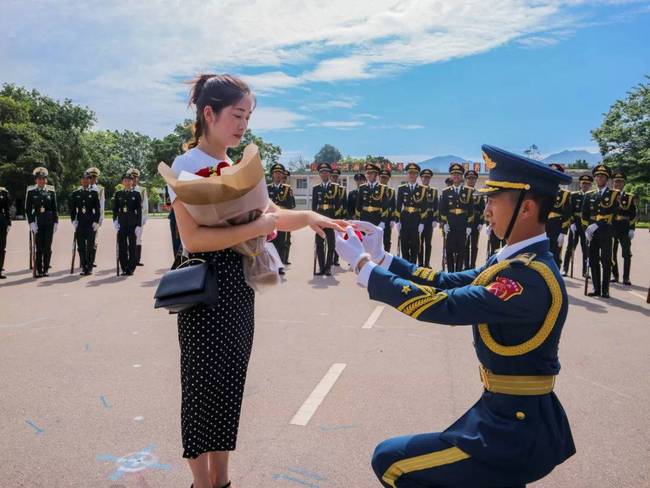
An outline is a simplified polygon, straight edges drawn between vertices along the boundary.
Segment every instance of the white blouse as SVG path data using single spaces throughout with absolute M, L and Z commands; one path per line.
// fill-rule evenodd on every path
M 197 147 L 195 147 L 176 157 L 171 167 L 177 177 L 180 175 L 181 171 L 185 171 L 193 174 L 203 168 L 215 166 L 222 161 L 211 156 L 201 150 Z M 173 203 L 176 198 L 176 194 L 169 185 L 167 187 L 170 198 L 170 202 Z M 225 161 L 232 165 L 232 161 L 229 158 Z

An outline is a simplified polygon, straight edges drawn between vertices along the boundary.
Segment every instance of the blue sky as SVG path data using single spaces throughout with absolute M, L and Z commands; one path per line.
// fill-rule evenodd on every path
M 650 1 L 620 0 L 585 1 L 581 0 L 416 0 L 316 1 L 267 0 L 253 5 L 238 0 L 169 2 L 162 0 L 140 2 L 137 6 L 124 0 L 111 2 L 31 1 L 3 0 L 0 5 L 0 80 L 34 87 L 57 98 L 69 98 L 96 110 L 99 128 L 136 130 L 154 136 L 163 136 L 190 113 L 186 108 L 187 87 L 181 82 L 202 71 L 231 72 L 244 76 L 255 88 L 259 103 L 251 125 L 258 134 L 282 147 L 287 161 L 301 156 L 308 161 L 325 142 L 337 146 L 344 155 L 380 154 L 402 160 L 420 160 L 434 155 L 453 154 L 477 160 L 482 142 L 520 151 L 534 142 L 545 155 L 562 149 L 595 148 L 589 130 L 598 126 L 607 107 L 650 73 Z

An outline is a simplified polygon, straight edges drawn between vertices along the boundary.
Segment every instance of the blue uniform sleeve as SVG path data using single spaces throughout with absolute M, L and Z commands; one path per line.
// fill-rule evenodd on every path
M 370 298 L 388 304 L 403 313 L 421 321 L 449 325 L 470 325 L 480 323 L 516 324 L 524 322 L 543 321 L 550 306 L 550 291 L 544 279 L 535 271 L 524 266 L 513 266 L 503 269 L 484 286 L 470 284 L 445 290 L 430 286 L 422 285 L 396 275 L 389 270 L 377 266 L 373 269 L 368 282 L 368 290 Z
M 485 267 L 453 273 L 441 272 L 428 268 L 419 267 L 402 258 L 397 256 L 393 256 L 389 269 L 390 272 L 402 278 L 408 279 L 415 283 L 431 286 L 440 289 L 449 289 L 470 284 Z

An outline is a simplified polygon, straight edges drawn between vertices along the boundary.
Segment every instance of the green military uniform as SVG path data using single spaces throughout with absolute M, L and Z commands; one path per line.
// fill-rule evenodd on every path
M 41 187 L 37 186 L 30 187 L 27 192 L 25 204 L 25 210 L 28 221 L 34 235 L 36 251 L 35 256 L 35 269 L 37 277 L 48 276 L 48 272 L 52 253 L 51 249 L 54 233 L 58 224 L 58 211 L 56 195 L 53 185 L 45 185 Z M 45 168 L 39 167 L 34 170 L 34 176 L 46 178 L 49 174 Z
M 420 235 L 424 227 L 423 218 L 427 211 L 425 199 L 427 192 L 426 188 L 416 182 L 414 183 L 404 183 L 397 189 L 396 211 L 399 216 L 400 229 L 399 233 L 401 246 L 402 257 L 412 263 L 417 264 L 420 245 Z M 407 172 L 415 172 L 420 173 L 420 167 L 414 163 L 409 163 L 404 170 Z
M 278 184 L 270 183 L 267 187 L 269 197 L 274 204 L 280 208 L 287 209 L 291 209 L 295 208 L 295 200 L 291 186 L 283 183 Z M 276 248 L 283 264 L 287 264 L 288 258 L 288 240 L 289 232 L 278 231 L 276 237 L 272 242 Z M 271 173 L 278 172 L 284 173 L 285 170 L 282 164 L 276 163 L 270 169 Z
M 132 275 L 137 264 L 136 255 L 136 227 L 141 226 L 142 210 L 141 194 L 135 190 L 122 190 L 115 193 L 113 203 L 113 221 L 118 224 L 118 232 L 117 236 L 120 268 L 121 266 L 124 275 Z
M 581 247 L 582 263 L 581 273 L 583 277 L 587 269 L 588 245 L 584 231 L 586 231 L 582 223 L 581 214 L 583 201 L 586 193 L 580 190 L 571 193 L 570 197 L 571 217 L 571 222 L 569 236 L 563 264 L 563 276 L 568 275 L 571 259 L 575 259 L 573 256 L 578 243 Z M 593 176 L 586 174 L 579 176 L 579 182 L 593 182 Z
M 465 250 L 464 265 L 465 269 L 474 269 L 476 266 L 478 251 L 478 243 L 481 229 L 484 223 L 484 219 L 485 201 L 484 197 L 477 192 L 473 192 L 473 214 L 470 216 L 469 221 L 471 232 L 467 241 Z M 478 173 L 473 170 L 468 170 L 465 174 L 465 178 L 470 177 L 478 178 Z
M 70 219 L 75 225 L 75 239 L 78 251 L 83 275 L 91 274 L 93 265 L 92 258 L 95 246 L 96 230 L 99 224 L 100 208 L 99 194 L 88 186 L 79 188 L 72 193 L 69 199 Z
M 312 192 L 312 211 L 331 218 L 335 218 L 339 205 L 340 197 L 338 185 L 328 181 L 322 182 L 314 186 Z M 333 229 L 324 229 L 327 241 L 327 249 L 325 249 L 325 240 L 317 234 L 315 235 L 316 253 L 319 266 L 319 271 L 315 274 L 330 276 L 335 248 L 335 238 Z M 328 163 L 320 163 L 318 166 L 319 173 L 327 172 L 331 174 L 331 165 Z
M 631 259 L 632 255 L 631 250 L 631 240 L 634 235 L 637 214 L 636 209 L 635 196 L 622 190 L 619 196 L 619 208 L 613 222 L 613 231 L 614 239 L 613 243 L 612 276 L 612 281 L 618 281 L 619 277 L 619 272 L 617 256 L 619 244 L 621 248 L 623 260 L 623 284 L 631 285 L 630 279 Z M 613 177 L 614 181 L 620 180 L 625 181 L 625 175 L 621 172 L 616 172 Z
M 430 258 L 432 250 L 432 240 L 434 223 L 438 221 L 439 215 L 438 205 L 439 203 L 438 190 L 432 187 L 423 184 L 425 189 L 424 208 L 421 218 L 424 225 L 423 230 L 420 236 L 420 246 L 418 258 L 419 265 L 425 267 L 430 267 Z M 424 176 L 433 177 L 433 172 L 429 169 L 425 169 L 420 172 L 420 177 Z
M 7 234 L 11 225 L 10 207 L 11 203 L 9 192 L 4 187 L 0 187 L 0 279 L 6 278 L 3 274 L 6 251 Z
M 392 176 L 391 171 L 384 169 L 380 171 L 380 179 L 385 178 L 387 183 L 383 183 L 386 187 L 386 194 L 385 205 L 382 211 L 382 221 L 384 228 L 384 232 L 383 236 L 384 242 L 384 249 L 389 252 L 392 245 L 392 224 L 397 221 L 396 206 L 396 191 L 392 188 L 388 186 L 387 182 Z
M 471 221 L 474 214 L 474 190 L 461 184 L 457 187 L 451 186 L 444 189 L 441 193 L 439 207 L 440 216 L 446 233 L 446 242 L 445 249 L 448 272 L 463 271 L 465 250 L 469 234 Z M 463 166 L 457 163 L 452 163 L 449 170 L 450 174 L 457 173 L 464 174 Z
M 582 210 L 582 216 L 583 224 L 586 228 L 586 234 L 589 240 L 589 260 L 593 290 L 588 296 L 601 296 L 609 299 L 609 284 L 611 275 L 612 253 L 613 222 L 619 207 L 619 192 L 605 187 L 587 192 L 584 198 Z M 610 177 L 612 172 L 607 166 L 600 164 L 592 170 L 594 176 L 601 174 Z
M 360 186 L 358 191 L 356 208 L 359 216 L 359 220 L 367 221 L 375 225 L 379 225 L 382 219 L 382 214 L 387 206 L 387 187 L 376 181 L 372 183 L 368 182 Z M 365 168 L 367 172 L 375 172 L 379 173 L 380 169 L 378 165 L 374 163 L 366 163 Z

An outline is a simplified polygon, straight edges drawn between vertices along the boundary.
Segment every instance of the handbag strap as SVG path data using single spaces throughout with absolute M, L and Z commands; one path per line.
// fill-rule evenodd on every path
M 206 260 L 198 258 L 192 258 L 191 259 L 187 259 L 187 260 L 182 262 L 176 269 L 179 269 L 187 265 L 188 263 L 195 262 L 205 263 L 206 261 Z

